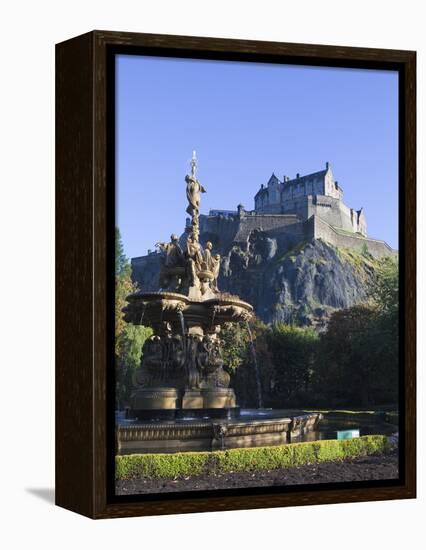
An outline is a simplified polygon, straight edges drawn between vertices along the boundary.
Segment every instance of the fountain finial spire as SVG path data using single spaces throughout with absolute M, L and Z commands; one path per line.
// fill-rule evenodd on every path
M 196 156 L 196 152 L 194 149 L 193 152 L 191 162 L 191 174 L 195 179 L 196 174 L 197 160 Z
M 206 191 L 196 177 L 197 157 L 194 149 L 191 161 L 191 175 L 187 175 L 185 178 L 186 184 L 187 182 L 186 192 L 188 203 L 186 211 L 191 216 L 192 238 L 194 241 L 198 243 L 199 237 L 199 220 L 200 198 L 201 193 L 205 193 Z

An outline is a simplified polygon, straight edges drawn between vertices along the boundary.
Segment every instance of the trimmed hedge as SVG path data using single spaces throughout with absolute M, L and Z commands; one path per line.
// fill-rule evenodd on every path
M 136 454 L 116 456 L 116 479 L 159 478 L 171 478 L 209 474 L 216 474 L 232 472 L 269 470 L 299 466 L 379 453 L 383 453 L 389 451 L 389 444 L 386 436 L 378 435 L 369 435 L 354 439 L 346 440 L 322 440 L 267 447 L 228 449 L 224 451 L 202 452 L 191 452 L 168 454 Z

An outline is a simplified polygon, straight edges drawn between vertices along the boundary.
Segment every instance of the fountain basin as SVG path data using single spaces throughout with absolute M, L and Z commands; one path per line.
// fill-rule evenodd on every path
M 141 324 L 157 329 L 162 323 L 169 322 L 175 333 L 180 333 L 181 329 L 179 313 L 182 313 L 187 328 L 200 327 L 205 331 L 213 330 L 216 326 L 220 326 L 227 322 L 245 321 L 251 317 L 253 312 L 252 306 L 236 297 L 222 293 L 213 298 L 201 299 L 190 298 L 182 294 L 174 292 L 143 292 L 139 291 L 127 297 L 128 305 L 123 309 L 125 321 L 136 325 Z
M 198 419 L 191 417 L 178 418 L 169 421 L 163 420 L 139 421 L 118 415 L 116 423 L 116 444 L 117 454 L 147 453 L 215 450 L 244 447 L 279 445 L 292 442 L 304 435 L 317 430 L 318 424 L 323 417 L 321 413 L 304 413 L 300 411 L 272 410 L 263 409 L 257 410 L 246 410 L 242 409 L 236 418 L 219 419 L 207 415 L 209 411 L 204 411 L 205 417 Z

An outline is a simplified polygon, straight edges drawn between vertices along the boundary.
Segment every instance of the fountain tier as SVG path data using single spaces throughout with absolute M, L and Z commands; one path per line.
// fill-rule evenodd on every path
M 210 298 L 191 299 L 181 293 L 167 292 L 152 292 L 148 293 L 138 292 L 127 297 L 128 305 L 124 310 L 124 321 L 137 325 L 143 324 L 150 327 L 159 332 L 164 328 L 165 323 L 169 323 L 174 334 L 182 334 L 181 314 L 183 316 L 185 327 L 192 333 L 196 333 L 196 328 L 200 328 L 204 334 L 217 332 L 218 327 L 228 322 L 236 322 L 245 321 L 251 318 L 253 311 L 252 306 L 236 297 L 223 293 L 219 293 Z

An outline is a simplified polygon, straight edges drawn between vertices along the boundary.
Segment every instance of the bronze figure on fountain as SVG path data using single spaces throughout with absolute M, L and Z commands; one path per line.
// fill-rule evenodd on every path
M 186 193 L 188 204 L 186 211 L 191 217 L 190 231 L 187 237 L 185 247 L 181 246 L 178 236 L 172 233 L 170 243 L 158 242 L 156 246 L 162 255 L 159 282 L 160 289 L 186 294 L 190 297 L 196 299 L 202 296 L 211 297 L 218 292 L 217 281 L 220 268 L 220 254 L 212 255 L 212 242 L 207 242 L 204 251 L 199 241 L 200 228 L 199 223 L 199 216 L 201 196 L 206 190 L 196 177 L 196 157 L 194 151 L 191 163 L 191 174 L 186 176 L 185 180 L 187 184 Z
M 182 283 L 185 273 L 185 258 L 177 236 L 178 235 L 172 234 L 170 238 L 170 243 L 158 242 L 155 246 L 159 249 L 162 254 L 159 281 L 159 285 L 161 289 L 173 290 L 179 292 L 182 287 Z

